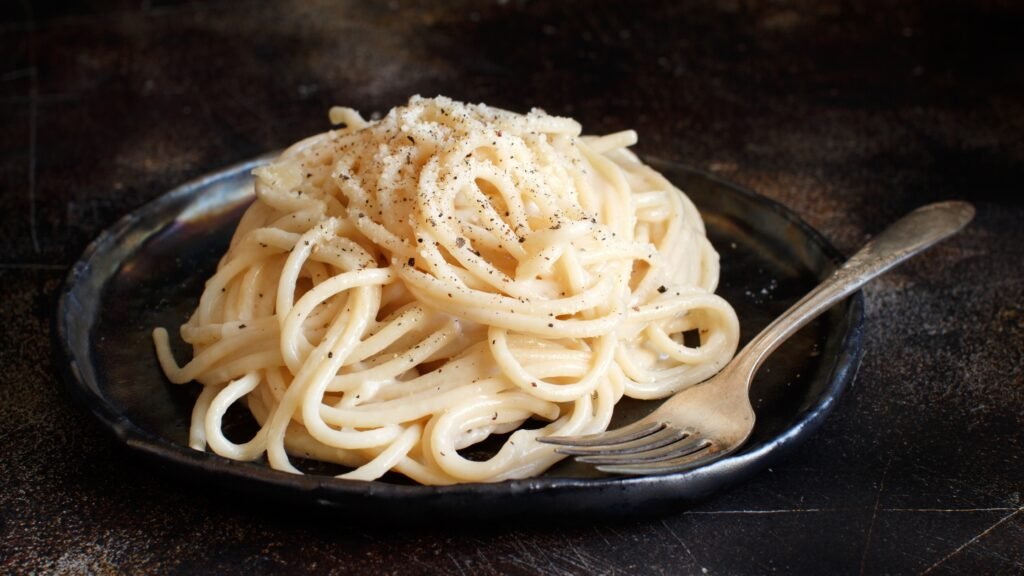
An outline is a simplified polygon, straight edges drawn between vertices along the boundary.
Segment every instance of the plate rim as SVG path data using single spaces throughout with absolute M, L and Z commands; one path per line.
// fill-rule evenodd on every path
M 590 478 L 559 476 L 543 476 L 489 483 L 477 482 L 438 486 L 361 481 L 309 474 L 298 475 L 272 469 L 263 464 L 239 462 L 177 444 L 142 428 L 105 398 L 97 381 L 90 382 L 83 372 L 74 346 L 82 316 L 73 314 L 81 279 L 90 277 L 94 260 L 147 216 L 159 213 L 163 207 L 192 196 L 196 190 L 237 176 L 277 157 L 274 151 L 194 177 L 125 214 L 90 242 L 65 277 L 55 311 L 55 335 L 63 358 L 59 358 L 67 389 L 125 446 L 134 452 L 223 480 L 258 484 L 286 491 L 312 493 L 320 504 L 336 506 L 351 498 L 405 501 L 439 497 L 511 497 L 542 492 L 554 495 L 612 488 L 629 490 L 653 488 L 666 489 L 688 482 L 699 486 L 718 476 L 729 479 L 708 487 L 708 493 L 733 485 L 765 468 L 816 431 L 854 379 L 863 355 L 864 317 L 864 293 L 859 290 L 839 306 L 846 306 L 847 329 L 842 338 L 839 352 L 828 374 L 828 381 L 814 403 L 802 413 L 789 426 L 754 450 L 742 451 L 696 469 L 659 476 L 614 476 Z M 659 171 L 672 170 L 692 174 L 729 189 L 776 213 L 816 243 L 834 264 L 844 259 L 828 239 L 791 209 L 740 184 L 680 162 L 642 155 L 642 160 Z M 85 349 L 92 350 L 92 321 L 85 323 Z M 694 498 L 680 495 L 681 500 Z

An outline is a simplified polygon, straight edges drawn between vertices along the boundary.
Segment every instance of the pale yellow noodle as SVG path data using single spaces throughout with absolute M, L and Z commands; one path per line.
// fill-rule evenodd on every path
M 175 363 L 164 328 L 153 333 L 160 364 L 171 382 L 199 381 L 204 387 L 194 408 L 189 445 L 238 460 L 266 459 L 273 468 L 300 474 L 291 457 L 313 458 L 352 467 L 341 478 L 371 481 L 393 470 L 424 484 L 497 481 L 539 474 L 562 458 L 536 437 L 604 431 L 621 397 L 659 398 L 701 381 L 716 373 L 734 354 L 740 330 L 731 306 L 713 293 L 718 281 L 718 260 L 696 208 L 683 193 L 627 150 L 638 138 L 632 130 L 599 137 L 581 136 L 578 123 L 536 110 L 524 115 L 443 98 L 414 98 L 377 121 L 365 121 L 354 109 L 332 108 L 330 119 L 341 127 L 296 143 L 271 164 L 254 170 L 256 199 L 241 220 L 229 247 L 180 336 L 193 347 L 193 359 L 183 367 Z M 222 428 L 227 411 L 241 401 L 261 426 L 256 436 L 242 442 L 226 437 Z M 495 434 L 510 434 L 488 459 L 470 459 L 461 451 Z M 682 333 L 699 333 L 700 346 L 686 346 Z M 541 424 L 520 428 L 529 419 Z

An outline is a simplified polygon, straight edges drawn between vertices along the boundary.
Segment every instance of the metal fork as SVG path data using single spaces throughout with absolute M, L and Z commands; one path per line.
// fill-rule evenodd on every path
M 596 434 L 578 436 L 542 437 L 537 441 L 559 445 L 558 452 L 577 456 L 578 461 L 594 464 L 602 472 L 643 475 L 672 473 L 701 466 L 734 452 L 747 440 L 754 426 L 755 414 L 749 400 L 749 389 L 755 373 L 767 356 L 803 326 L 877 276 L 963 228 L 974 216 L 974 208 L 967 202 L 949 201 L 920 207 L 896 222 L 874 238 L 830 276 L 756 336 L 713 378 L 675 394 L 649 415 L 630 425 Z

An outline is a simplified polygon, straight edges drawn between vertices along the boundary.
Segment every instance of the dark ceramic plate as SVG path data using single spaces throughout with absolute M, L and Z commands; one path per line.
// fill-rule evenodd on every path
M 186 320 L 225 248 L 243 209 L 252 201 L 250 170 L 264 159 L 256 159 L 187 183 L 123 218 L 91 244 L 70 272 L 57 312 L 57 335 L 65 352 L 72 392 L 127 446 L 197 480 L 269 497 L 279 502 L 310 504 L 383 518 L 428 517 L 435 514 L 482 517 L 541 515 L 635 515 L 683 507 L 743 480 L 768 466 L 816 430 L 854 375 L 861 355 L 863 304 L 859 293 L 809 325 L 772 355 L 759 374 L 751 393 L 758 421 L 750 441 L 739 453 L 690 472 L 654 477 L 607 477 L 575 462 L 563 462 L 536 479 L 427 488 L 394 477 L 370 483 L 337 479 L 323 472 L 298 476 L 276 471 L 260 463 L 239 463 L 187 448 L 190 411 L 199 386 L 173 386 L 164 378 L 156 360 L 150 333 L 156 325 L 175 329 Z M 786 208 L 710 175 L 666 162 L 650 162 L 685 191 L 702 211 L 711 239 L 721 255 L 722 275 L 719 291 L 738 311 L 743 343 L 823 278 L 840 258 L 827 241 Z M 654 408 L 653 402 L 630 401 L 616 410 L 617 423 L 630 422 Z M 179 341 L 178 358 L 190 357 Z

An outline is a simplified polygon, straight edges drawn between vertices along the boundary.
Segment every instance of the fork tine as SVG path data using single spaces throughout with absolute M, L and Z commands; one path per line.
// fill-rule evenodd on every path
M 577 457 L 577 461 L 593 464 L 630 464 L 653 463 L 661 462 L 685 456 L 711 446 L 711 441 L 696 434 L 692 434 L 673 443 L 649 451 L 629 454 L 614 454 L 582 455 Z
M 560 453 L 573 455 L 610 454 L 625 454 L 643 452 L 654 449 L 677 441 L 687 436 L 689 432 L 666 426 L 654 433 L 631 441 L 610 444 L 589 446 L 569 446 L 559 447 L 556 451 Z
M 664 428 L 665 424 L 661 422 L 647 422 L 639 421 L 620 428 L 599 433 L 585 435 L 567 436 L 553 436 L 536 438 L 540 442 L 564 446 L 602 446 L 630 441 L 647 436 Z
M 725 455 L 725 451 L 721 450 L 715 443 L 710 442 L 708 446 L 686 455 L 668 460 L 656 462 L 629 464 L 620 464 L 596 465 L 597 469 L 604 472 L 633 475 L 645 475 L 664 474 L 683 471 L 707 464 Z

